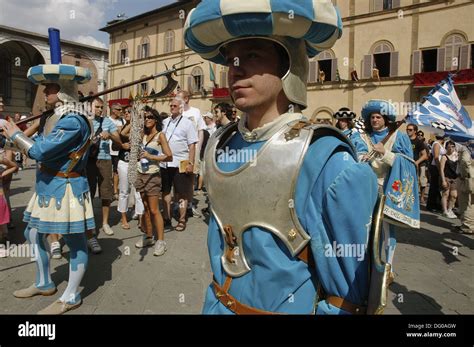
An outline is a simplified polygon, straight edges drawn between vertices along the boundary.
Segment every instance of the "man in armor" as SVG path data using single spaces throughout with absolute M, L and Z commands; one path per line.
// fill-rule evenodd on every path
M 39 168 L 36 174 L 35 192 L 24 213 L 24 220 L 27 224 L 25 236 L 34 249 L 37 270 L 35 283 L 27 288 L 15 291 L 13 295 L 18 298 L 26 298 L 38 295 L 52 296 L 57 291 L 56 286 L 51 280 L 46 235 L 52 233 L 61 234 L 70 250 L 70 269 L 68 286 L 61 297 L 39 313 L 44 314 L 60 314 L 78 307 L 82 302 L 78 289 L 87 267 L 88 259 L 85 231 L 96 228 L 87 180 L 84 172 L 92 130 L 85 111 L 79 101 L 77 84 L 89 81 L 91 77 L 90 71 L 84 68 L 61 63 L 61 52 L 59 44 L 59 30 L 50 28 L 51 64 L 35 66 L 29 69 L 28 78 L 32 83 L 44 85 L 46 104 L 54 111 L 43 117 L 35 140 L 30 139 L 12 122 L 2 126 L 7 137 L 1 141 L 0 146 L 18 151 L 39 162 Z
M 208 245 L 214 279 L 207 291 L 203 311 L 207 314 L 360 314 L 366 312 L 369 294 L 369 263 L 367 247 L 372 216 L 377 200 L 377 180 L 369 165 L 357 162 L 355 150 L 346 137 L 334 127 L 312 125 L 300 112 L 307 107 L 308 58 L 330 48 L 343 33 L 340 14 L 329 0 L 304 0 L 296 2 L 287 0 L 256 1 L 204 0 L 188 14 L 184 33 L 186 44 L 205 59 L 228 66 L 229 87 L 235 106 L 244 113 L 240 120 L 219 129 L 210 139 L 206 149 L 204 175 L 212 212 L 209 224 Z

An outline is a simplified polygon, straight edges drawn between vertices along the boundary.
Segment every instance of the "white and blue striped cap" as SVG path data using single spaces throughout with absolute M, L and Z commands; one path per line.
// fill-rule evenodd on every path
M 202 57 L 215 63 L 224 64 L 225 60 L 220 51 L 223 44 L 241 37 L 270 36 L 279 36 L 305 40 L 307 56 L 312 57 L 323 51 L 332 47 L 336 41 L 342 34 L 342 22 L 339 12 L 330 0 L 238 0 L 204 0 L 189 13 L 185 24 L 184 35 L 186 45 Z
M 28 70 L 27 77 L 32 83 L 37 84 L 59 83 L 59 85 L 61 81 L 73 81 L 79 84 L 87 83 L 91 78 L 91 74 L 89 69 L 82 67 L 75 66 L 66 64 L 43 64 L 32 67 Z

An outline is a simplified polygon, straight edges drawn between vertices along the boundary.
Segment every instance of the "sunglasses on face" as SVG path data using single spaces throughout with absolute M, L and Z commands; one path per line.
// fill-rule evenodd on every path
M 145 119 L 148 120 L 155 120 L 155 117 L 153 116 L 145 116 Z
M 95 106 L 95 108 L 97 108 L 100 109 L 98 108 L 102 109 L 105 107 L 103 106 Z
M 170 108 L 179 107 L 179 105 L 170 105 Z
M 413 129 L 407 129 L 407 131 L 411 132 L 415 130 Z

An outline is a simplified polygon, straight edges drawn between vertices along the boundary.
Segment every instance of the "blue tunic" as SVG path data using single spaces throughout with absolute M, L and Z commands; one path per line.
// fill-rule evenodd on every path
M 310 245 L 316 265 L 316 269 L 310 269 L 307 264 L 293 257 L 278 237 L 260 227 L 253 227 L 243 233 L 243 245 L 251 271 L 240 277 L 234 278 L 228 292 L 242 303 L 261 310 L 284 313 L 311 314 L 315 312 L 317 297 L 317 289 L 319 282 L 327 294 L 342 297 L 355 304 L 364 305 L 368 295 L 368 263 L 366 248 L 371 217 L 377 198 L 377 184 L 376 177 L 368 164 L 357 163 L 350 147 L 335 137 L 324 137 L 315 141 L 308 149 L 297 181 L 295 204 L 297 215 L 303 227 L 311 237 Z M 208 244 L 211 266 L 216 281 L 222 286 L 226 277 L 220 260 L 223 250 L 223 240 L 215 219 L 211 216 L 208 232 Z M 231 314 L 233 313 L 216 299 L 212 285 L 207 289 L 203 313 L 208 314 Z M 244 149 L 251 151 L 260 149 L 265 142 L 247 143 L 238 131 L 226 145 L 231 149 Z M 347 312 L 321 301 L 317 306 L 316 314 L 347 314 Z M 359 245 L 362 253 L 349 255 L 337 252 L 337 245 Z M 220 169 L 227 172 L 233 171 L 244 164 L 221 160 L 218 164 Z
M 386 215 L 394 219 L 411 227 L 419 228 L 420 218 L 418 183 L 416 167 L 413 161 L 413 151 L 410 139 L 405 133 L 398 131 L 391 152 L 396 154 L 395 159 L 388 173 L 384 178 L 383 191 L 387 198 L 385 204 L 386 207 L 384 211 Z M 389 132 L 388 128 L 378 132 L 373 131 L 370 135 L 372 143 L 376 144 L 383 140 Z
M 36 136 L 34 145 L 29 149 L 28 156 L 49 168 L 58 171 L 65 171 L 68 167 L 71 161 L 69 154 L 80 149 L 90 136 L 90 128 L 85 118 L 78 114 L 72 113 L 68 113 L 61 118 L 57 123 L 51 133 L 46 136 L 42 134 Z M 82 176 L 75 178 L 64 178 L 52 176 L 37 169 L 36 178 L 36 192 L 39 198 L 48 205 L 51 198 L 55 198 L 59 202 L 65 194 L 66 185 L 69 181 L 74 195 L 80 201 L 82 200 L 84 193 L 90 192 L 86 176 Z M 82 173 L 87 163 L 88 152 L 80 159 L 73 170 L 75 172 Z

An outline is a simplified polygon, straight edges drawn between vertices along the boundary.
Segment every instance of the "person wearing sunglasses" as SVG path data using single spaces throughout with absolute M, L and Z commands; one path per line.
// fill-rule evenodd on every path
M 102 226 L 99 230 L 110 236 L 115 234 L 109 224 L 110 205 L 114 198 L 113 191 L 113 180 L 112 171 L 113 169 L 112 158 L 110 154 L 110 144 L 111 140 L 119 146 L 122 146 L 117 127 L 110 117 L 106 117 L 103 113 L 104 109 L 104 101 L 97 97 L 92 101 L 92 107 L 94 114 L 94 118 L 92 122 L 94 127 L 93 142 L 90 149 L 89 155 L 89 159 L 87 163 L 87 177 L 92 198 L 94 198 L 98 186 L 100 199 L 102 203 Z M 94 248 L 98 251 L 97 247 Z
M 427 194 L 428 182 L 426 174 L 427 172 L 427 165 L 429 157 L 427 147 L 424 141 L 418 135 L 418 126 L 415 124 L 408 124 L 406 130 L 407 134 L 410 139 L 413 151 L 414 158 L 417 169 L 418 176 L 419 180 L 420 192 L 420 205 L 425 205 L 426 203 L 425 194 Z
M 194 170 L 195 156 L 199 154 L 196 151 L 196 146 L 199 140 L 198 133 L 194 124 L 182 114 L 185 103 L 183 99 L 176 97 L 170 102 L 170 110 L 171 116 L 163 121 L 163 131 L 173 154 L 173 160 L 165 163 L 160 163 L 161 175 L 163 182 L 162 193 L 163 191 L 165 228 L 169 230 L 172 228 L 171 221 L 172 216 L 171 211 L 171 204 L 172 200 L 171 191 L 173 187 L 174 201 L 179 203 L 179 218 L 178 223 L 175 227 L 176 232 L 186 230 L 188 202 L 193 200 Z
M 134 245 L 138 248 L 142 248 L 154 245 L 155 241 L 153 238 L 153 228 L 158 236 L 157 237 L 154 253 L 155 256 L 161 256 L 166 252 L 167 246 L 164 240 L 164 222 L 159 207 L 159 198 L 161 193 L 162 183 L 159 163 L 172 161 L 173 155 L 164 132 L 162 132 L 163 127 L 158 111 L 146 107 L 144 123 L 144 133 L 139 164 L 137 168 L 138 172 L 135 184 L 136 190 L 141 194 L 141 198 L 144 204 L 144 211 L 141 222 L 141 228 L 144 233 L 141 239 Z

